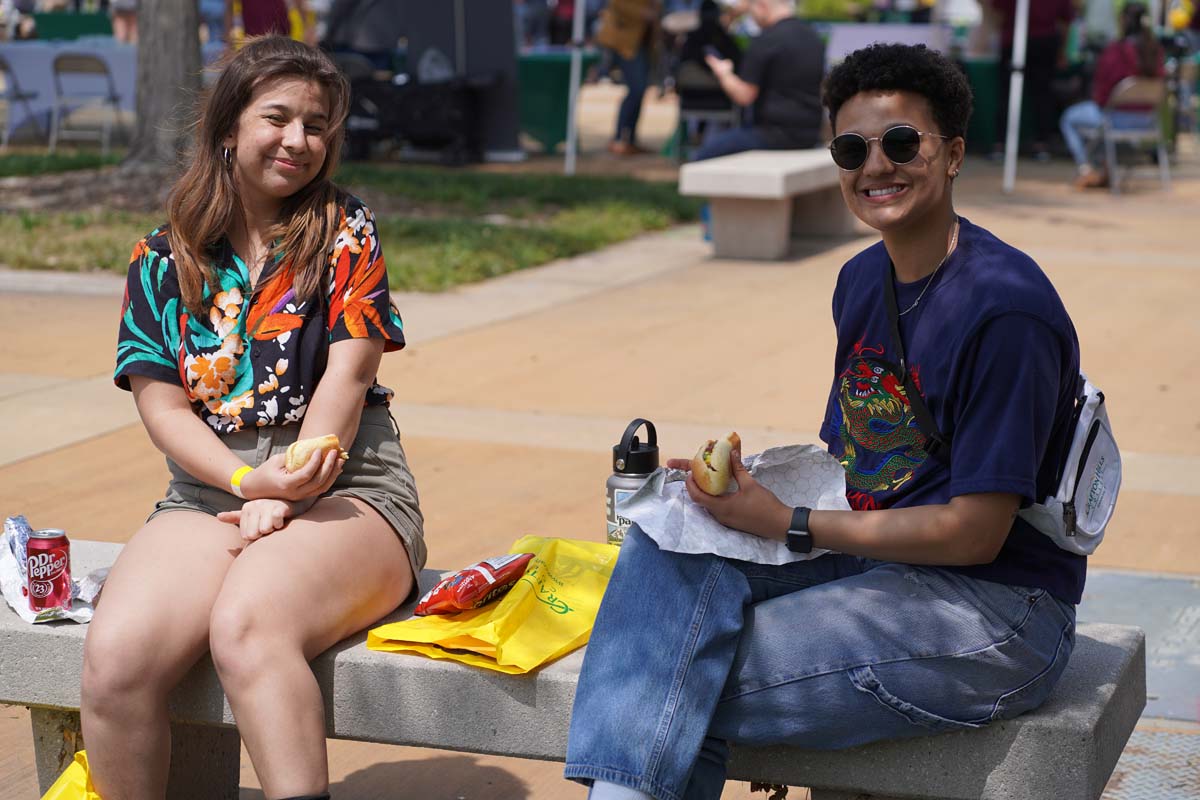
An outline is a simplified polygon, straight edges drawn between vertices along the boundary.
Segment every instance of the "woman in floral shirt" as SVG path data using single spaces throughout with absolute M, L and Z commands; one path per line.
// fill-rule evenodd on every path
M 166 695 L 199 657 L 209 650 L 267 798 L 327 798 L 324 705 L 307 661 L 349 634 L 370 625 L 411 596 L 426 554 L 415 486 L 387 406 L 392 393 L 374 380 L 382 353 L 404 347 L 401 322 L 391 306 L 384 263 L 371 211 L 332 184 L 348 105 L 348 86 L 325 54 L 285 37 L 253 39 L 228 62 L 205 104 L 192 161 L 170 196 L 169 222 L 134 247 L 120 325 L 115 382 L 132 393 L 147 433 L 166 457 L 173 479 L 145 525 L 130 540 L 113 568 L 85 643 L 82 718 L 94 783 L 105 798 L 164 797 L 170 753 Z M 286 472 L 284 451 L 294 440 L 336 433 L 351 457 L 343 463 L 336 452 L 315 455 L 297 472 Z

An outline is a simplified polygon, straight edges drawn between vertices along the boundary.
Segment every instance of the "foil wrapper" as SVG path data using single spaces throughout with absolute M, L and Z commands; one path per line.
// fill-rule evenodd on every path
M 685 553 L 709 553 L 749 562 L 776 565 L 818 557 L 830 551 L 817 549 L 807 554 L 792 553 L 783 542 L 765 539 L 721 525 L 702 507 L 692 501 L 685 487 L 686 472 L 661 467 L 648 477 L 642 487 L 617 507 L 618 513 L 632 520 L 664 550 Z M 765 450 L 761 453 L 743 457 L 743 463 L 754 478 L 786 504 L 824 510 L 849 510 L 845 495 L 845 471 L 838 461 L 822 447 L 815 445 L 789 445 Z
M 7 517 L 4 526 L 4 536 L 11 553 L 16 560 L 18 571 L 23 582 L 27 579 L 27 563 L 25 557 L 27 550 L 27 544 L 32 534 L 33 530 L 24 516 Z
M 59 620 L 70 620 L 81 623 L 87 623 L 93 617 L 95 600 L 108 574 L 108 567 L 91 572 L 81 580 L 71 577 L 71 608 L 50 608 L 39 611 L 32 610 L 24 590 L 27 584 L 26 563 L 27 545 L 33 530 L 24 516 L 6 517 L 3 533 L 0 537 L 0 590 L 9 606 L 26 622 L 37 623 Z

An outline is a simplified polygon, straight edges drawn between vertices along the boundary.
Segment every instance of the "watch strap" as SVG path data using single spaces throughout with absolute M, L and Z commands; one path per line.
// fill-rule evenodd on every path
M 808 527 L 810 508 L 801 506 L 793 509 L 791 521 L 786 536 L 786 545 L 789 551 L 805 554 L 810 553 L 813 548 L 812 537 Z

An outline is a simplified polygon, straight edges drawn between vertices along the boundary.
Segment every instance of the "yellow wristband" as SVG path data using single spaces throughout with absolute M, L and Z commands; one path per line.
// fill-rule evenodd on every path
M 239 498 L 246 499 L 241 488 L 241 483 L 244 477 L 254 469 L 249 466 L 242 466 L 233 473 L 230 479 L 231 492 Z

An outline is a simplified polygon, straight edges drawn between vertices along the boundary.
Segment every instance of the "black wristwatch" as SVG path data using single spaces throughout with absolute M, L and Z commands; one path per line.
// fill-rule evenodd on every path
M 806 507 L 798 507 L 793 509 L 791 520 L 786 536 L 786 546 L 792 552 L 808 554 L 813 548 L 813 541 L 808 525 L 811 509 Z

